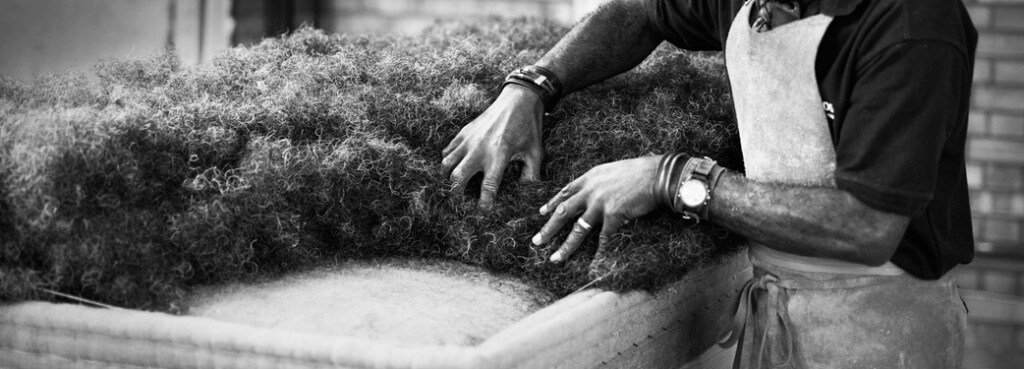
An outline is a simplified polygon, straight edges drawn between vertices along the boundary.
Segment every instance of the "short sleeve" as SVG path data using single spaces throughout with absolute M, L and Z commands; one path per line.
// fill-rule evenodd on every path
M 965 54 L 951 43 L 934 40 L 908 40 L 886 47 L 857 67 L 857 75 L 848 109 L 837 135 L 836 150 L 837 159 L 836 180 L 838 187 L 847 191 L 873 208 L 913 217 L 922 214 L 933 197 L 943 155 L 963 150 L 963 143 L 950 142 L 950 136 L 966 121 L 962 114 L 969 96 L 971 79 L 970 65 Z M 946 146 L 960 144 L 960 149 Z
M 730 0 L 646 0 L 650 18 L 655 28 L 665 39 L 678 47 L 688 50 L 699 51 L 711 50 L 718 51 L 723 49 L 725 35 L 732 20 L 732 8 Z

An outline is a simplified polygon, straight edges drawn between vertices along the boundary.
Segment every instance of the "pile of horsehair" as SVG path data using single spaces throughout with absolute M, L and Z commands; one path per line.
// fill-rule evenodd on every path
M 596 253 L 596 231 L 564 265 L 545 262 L 558 243 L 534 247 L 529 241 L 546 220 L 536 210 L 563 186 L 599 163 L 677 151 L 709 156 L 734 169 L 743 167 L 724 68 L 717 55 L 689 53 L 664 45 L 636 69 L 565 98 L 544 123 L 545 160 L 541 181 L 517 184 L 519 166 L 511 165 L 491 214 L 477 213 L 478 177 L 463 194 L 450 193 L 451 184 L 440 169 L 441 149 L 497 96 L 504 76 L 515 68 L 536 62 L 568 29 L 535 19 L 490 19 L 485 21 L 437 24 L 419 36 L 377 35 L 330 35 L 308 28 L 252 45 L 230 48 L 207 65 L 185 67 L 172 50 L 141 58 L 104 60 L 92 68 L 45 75 L 25 83 L 0 77 L 0 301 L 55 300 L 50 290 L 122 307 L 182 313 L 184 298 L 194 286 L 266 278 L 350 259 L 411 258 L 455 260 L 519 279 L 560 297 L 588 284 L 612 290 L 655 289 L 738 250 L 743 240 L 719 227 L 704 223 L 695 225 L 667 212 L 643 217 L 623 228 L 602 253 Z

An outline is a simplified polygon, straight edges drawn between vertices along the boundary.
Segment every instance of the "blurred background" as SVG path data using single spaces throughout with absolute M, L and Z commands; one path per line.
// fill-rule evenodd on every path
M 571 24 L 601 4 L 604 0 L 124 0 L 3 0 L 4 11 L 0 13 L 0 75 L 25 81 L 38 75 L 74 68 L 86 69 L 102 58 L 144 56 L 173 45 L 185 65 L 195 65 L 208 62 L 223 49 L 283 34 L 305 24 L 336 33 L 390 33 L 415 34 L 438 20 L 493 16 L 533 16 Z M 1024 0 L 964 0 L 980 36 L 976 63 L 968 148 L 968 171 L 974 227 L 978 254 L 974 263 L 954 269 L 970 312 L 965 369 L 1020 368 L 1024 360 Z
M 1 0 L 5 10 L 0 13 L 0 73 L 21 80 L 42 73 L 65 70 L 70 67 L 88 68 L 100 57 L 146 55 L 173 44 L 185 63 L 194 64 L 208 61 L 221 50 L 234 45 L 254 43 L 265 37 L 277 36 L 305 24 L 330 32 L 343 33 L 391 33 L 416 34 L 438 20 L 493 16 L 534 16 L 570 24 L 598 6 L 603 0 L 99 0 L 77 1 L 53 0 Z

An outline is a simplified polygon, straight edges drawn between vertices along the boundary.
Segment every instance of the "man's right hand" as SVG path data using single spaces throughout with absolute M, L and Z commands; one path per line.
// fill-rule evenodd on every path
M 544 107 L 539 95 L 524 87 L 509 83 L 502 91 L 494 103 L 478 117 L 463 128 L 458 134 L 442 151 L 442 167 L 445 174 L 449 174 L 453 184 L 453 193 L 462 194 L 469 179 L 483 170 L 484 174 L 478 206 L 481 211 L 487 212 L 491 211 L 498 188 L 507 165 L 512 161 L 522 161 L 524 165 L 520 180 L 539 180 L 543 152 L 541 141 L 541 130 Z

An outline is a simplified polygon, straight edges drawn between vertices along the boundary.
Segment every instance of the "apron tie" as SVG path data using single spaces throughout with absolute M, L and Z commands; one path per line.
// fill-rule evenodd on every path
M 782 340 L 786 347 L 786 354 L 778 360 L 774 357 L 768 358 L 773 366 L 784 366 L 790 363 L 793 350 L 793 340 L 788 317 L 788 313 L 779 309 L 782 305 L 779 299 L 780 295 L 779 279 L 774 275 L 768 274 L 748 280 L 741 290 L 739 300 L 735 309 L 730 329 L 719 336 L 718 345 L 723 348 L 731 347 L 737 345 L 733 368 L 736 369 L 740 368 L 743 347 L 743 343 L 747 325 L 753 318 L 754 310 L 757 302 L 754 294 L 759 291 L 765 291 L 767 311 L 767 325 L 762 333 L 757 358 L 757 367 L 761 364 L 768 339 L 768 333 L 777 329 L 783 333 Z M 778 344 L 774 339 L 771 344 Z

